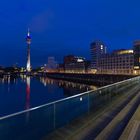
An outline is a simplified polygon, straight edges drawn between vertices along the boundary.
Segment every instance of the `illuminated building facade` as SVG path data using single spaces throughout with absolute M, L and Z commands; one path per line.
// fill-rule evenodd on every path
M 134 73 L 136 74 L 140 74 L 140 41 L 136 41 L 135 40 L 133 49 L 134 51 Z
M 55 62 L 55 57 L 48 57 L 48 63 L 46 64 L 45 71 L 50 72 L 57 72 L 58 65 L 56 61 Z
M 30 48 L 31 42 L 31 38 L 30 33 L 28 28 L 28 33 L 26 38 L 27 48 L 27 60 L 26 71 L 29 72 L 31 71 L 31 67 L 30 56 Z
M 94 74 L 95 73 L 96 73 L 97 70 L 98 72 L 99 65 L 99 61 L 100 57 L 104 54 L 106 54 L 106 46 L 100 41 L 95 41 L 93 42 L 92 42 L 90 46 L 91 58 L 91 68 Z
M 59 64 L 58 67 L 58 72 L 60 73 L 64 73 L 65 72 L 64 68 L 64 64 Z
M 127 75 L 131 75 L 133 74 L 134 62 L 134 55 L 133 50 L 117 50 L 112 53 L 103 55 L 102 56 L 99 60 L 98 72 L 96 73 L 103 74 L 118 74 Z
M 64 57 L 64 64 L 67 64 L 75 61 L 75 56 L 73 55 L 68 55 Z
M 91 73 L 98 74 L 114 74 L 131 75 L 136 75 L 140 74 L 140 41 L 136 41 L 135 40 L 133 49 L 127 50 L 123 49 L 114 51 L 112 53 L 108 53 L 106 52 L 106 48 L 104 44 L 103 43 L 99 41 L 94 41 L 96 42 L 91 43 L 91 48 L 90 46 L 91 54 Z
M 64 59 L 64 65 L 65 73 L 85 73 L 85 58 L 81 57 L 76 57 L 72 55 L 67 55 L 69 56 L 65 56 Z

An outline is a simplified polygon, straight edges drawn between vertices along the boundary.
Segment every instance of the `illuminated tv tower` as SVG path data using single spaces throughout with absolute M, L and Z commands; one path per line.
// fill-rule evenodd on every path
M 27 60 L 26 71 L 29 72 L 31 71 L 31 64 L 30 60 L 31 62 L 30 57 L 30 50 L 31 38 L 29 29 L 28 28 L 28 33 L 26 38 L 27 48 Z

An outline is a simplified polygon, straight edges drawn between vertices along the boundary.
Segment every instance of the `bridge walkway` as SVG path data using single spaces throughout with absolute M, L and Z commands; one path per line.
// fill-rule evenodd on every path
M 125 110 L 129 110 L 127 106 L 128 104 L 130 108 L 131 108 L 129 104 L 131 104 L 131 102 L 135 102 L 135 99 L 139 97 L 139 93 L 140 89 L 139 85 L 138 85 L 134 87 L 126 90 L 125 92 L 128 92 L 128 94 L 123 94 L 119 95 L 116 99 L 109 102 L 105 105 L 100 107 L 98 110 L 91 112 L 88 113 L 75 120 L 63 127 L 58 129 L 54 132 L 43 138 L 43 140 L 60 140 L 64 139 L 69 140 L 90 140 L 94 139 L 100 135 L 101 135 L 100 133 L 109 125 L 114 118 L 118 115 L 120 116 L 119 113 L 126 107 L 127 109 Z M 103 138 L 102 136 L 101 140 Z M 111 134 L 110 132 L 109 134 Z

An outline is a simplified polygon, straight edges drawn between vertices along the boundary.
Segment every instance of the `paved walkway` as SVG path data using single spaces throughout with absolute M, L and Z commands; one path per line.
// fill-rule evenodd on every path
M 93 132 L 94 130 L 94 134 L 98 134 L 100 129 L 101 130 L 104 129 L 101 124 L 107 125 L 108 121 L 111 121 L 115 116 L 113 115 L 117 115 L 115 113 L 119 112 L 120 106 L 124 104 L 129 98 L 132 99 L 135 93 L 135 95 L 136 95 L 139 89 L 139 86 L 134 87 L 136 88 L 128 89 L 128 94 L 123 94 L 119 95 L 116 99 L 111 102 L 108 103 L 97 110 L 95 114 L 95 112 L 90 112 L 90 114 L 85 114 L 85 115 L 81 117 L 69 124 L 64 127 L 61 128 L 52 133 L 48 136 L 43 139 L 44 140 L 79 140 L 86 139 L 88 140 L 93 139 Z M 87 137 L 88 134 L 91 137 Z M 114 113 L 114 114 L 112 113 L 113 111 Z M 89 134 L 92 133 L 92 135 Z
M 121 136 L 119 140 L 140 140 L 140 104 L 137 110 L 130 121 L 129 122 L 127 126 Z
M 131 110 L 132 108 L 133 110 L 133 108 L 138 101 L 139 98 L 140 100 L 140 91 L 125 107 L 125 108 L 120 111 L 115 117 L 107 126 L 108 127 L 105 127 L 103 131 L 97 136 L 95 140 L 109 140 L 118 139 L 120 131 L 122 132 L 122 128 L 124 127 L 123 122 L 124 124 L 124 121 Z M 123 140 L 125 140 L 124 138 Z M 137 106 L 136 107 L 137 109 Z

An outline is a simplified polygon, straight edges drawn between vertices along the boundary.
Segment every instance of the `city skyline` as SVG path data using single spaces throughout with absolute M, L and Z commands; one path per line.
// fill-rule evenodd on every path
M 140 15 L 138 11 L 139 9 L 139 1 L 134 2 L 122 1 L 120 0 L 114 3 L 110 0 L 104 2 L 103 0 L 97 1 L 87 0 L 89 1 L 81 0 L 80 2 L 72 0 L 64 2 L 55 0 L 53 1 L 27 1 L 21 2 L 19 1 L 11 2 L 7 1 L 1 2 L 2 6 L 0 12 L 1 18 L 0 37 L 1 35 L 0 47 L 1 51 L 0 52 L 1 59 L 0 60 L 0 64 L 5 66 L 10 65 L 17 63 L 23 66 L 25 65 L 26 59 L 25 60 L 26 50 L 25 37 L 27 28 L 30 27 L 33 39 L 32 46 L 32 62 L 33 66 L 38 66 L 47 62 L 47 58 L 50 56 L 54 56 L 57 60 L 62 62 L 63 56 L 70 54 L 85 56 L 88 60 L 90 57 L 89 44 L 94 40 L 98 39 L 103 41 L 108 47 L 109 51 L 116 49 L 123 48 L 127 49 L 133 47 L 133 41 L 140 38 L 139 25 L 139 19 Z M 130 7 L 135 7 L 132 11 Z M 7 55 L 7 52 L 11 52 Z
M 26 69 L 28 72 L 31 71 L 31 66 L 32 68 L 31 61 L 31 53 L 30 55 L 31 51 L 30 49 L 31 41 L 30 29 L 28 27 L 28 30 L 26 38 L 27 47 L 26 48 L 26 53 L 25 51 L 27 58 L 26 56 L 26 60 L 23 65 L 20 64 L 16 62 L 10 65 L 6 65 L 9 66 L 19 66 L 26 67 Z M 105 49 L 105 51 L 108 55 L 109 54 L 115 51 L 122 50 L 132 49 L 134 47 L 132 46 L 128 48 L 117 48 L 113 50 L 109 50 L 108 47 L 107 45 L 106 47 L 106 43 L 101 40 L 92 40 L 94 41 L 90 42 L 89 46 L 88 44 L 89 48 L 88 47 L 89 51 L 91 48 L 90 48 L 92 43 L 99 42 L 104 44 L 102 45 L 101 46 L 102 48 L 104 45 Z M 63 63 L 63 60 L 65 56 L 71 55 L 75 55 L 75 53 L 71 54 L 73 53 L 68 54 L 68 53 L 62 56 L 60 57 L 62 57 L 61 61 L 56 61 L 60 64 Z M 87 58 L 86 56 L 82 56 L 80 53 L 79 55 L 86 58 L 87 60 L 93 61 L 92 60 L 92 57 L 90 52 L 88 53 L 89 57 L 88 59 Z M 46 61 L 43 63 L 38 64 L 40 65 L 36 65 L 36 67 L 43 66 L 47 64 L 47 61 Z M 51 58 L 52 57 L 56 58 L 55 57 L 57 56 L 50 55 L 46 57 L 48 58 L 47 59 Z M 133 44 L 135 41 L 139 41 L 139 40 L 135 40 L 134 42 L 133 40 Z M 2 65 L 0 65 L 0 66 L 4 66 Z M 100 44 L 99 47 L 100 48 Z M 34 65 L 33 67 L 35 67 Z
M 140 139 L 140 127 L 139 123 L 140 117 L 140 14 L 139 10 L 140 0 L 135 0 L 131 1 L 125 0 L 51 0 L 15 0 L 13 1 L 5 0 L 0 2 L 0 95 L 0 140 L 57 140 L 90 140 L 94 139 L 101 140 L 117 140 Z

